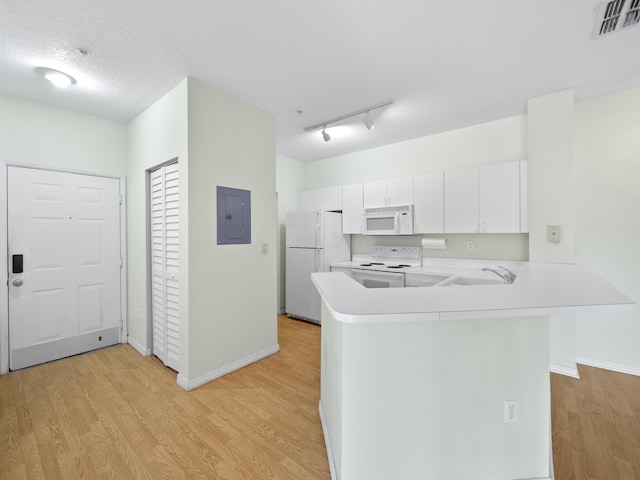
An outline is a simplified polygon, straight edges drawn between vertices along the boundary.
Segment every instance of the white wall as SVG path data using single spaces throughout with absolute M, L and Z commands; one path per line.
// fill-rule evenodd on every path
M 640 302 L 640 90 L 639 88 L 576 102 L 575 106 L 577 171 L 576 176 L 576 258 L 579 263 L 587 264 L 607 280 L 636 301 Z M 599 362 L 608 362 L 625 366 L 640 374 L 640 308 L 636 307 L 636 312 L 624 314 L 578 315 L 576 324 L 577 354 Z
M 127 130 L 128 143 L 127 148 L 127 193 L 128 305 L 128 336 L 145 350 L 152 349 L 152 333 L 149 325 L 151 312 L 147 305 L 148 293 L 147 214 L 146 170 L 175 158 L 179 160 L 180 190 L 180 227 L 181 267 L 180 272 L 181 320 L 181 354 L 180 369 L 186 368 L 188 344 L 182 343 L 187 334 L 182 329 L 188 327 L 189 312 L 188 255 L 188 206 L 186 193 L 188 190 L 187 81 L 185 80 L 129 123 Z
M 126 127 L 116 122 L 102 119 L 10 95 L 0 94 L 0 161 L 11 164 L 20 164 L 55 169 L 80 171 L 113 176 L 123 176 L 126 171 Z M 9 371 L 5 357 L 8 346 L 8 318 L 6 290 L 0 296 L 0 304 L 4 304 L 0 312 L 0 372 Z M 6 222 L 0 222 L 0 235 L 1 263 L 6 265 L 6 248 L 7 226 Z M 6 269 L 4 275 L 0 275 L 0 280 L 6 283 Z M 6 207 L 5 201 L 0 201 L 0 205 Z
M 275 121 L 273 116 L 236 98 L 194 80 L 188 79 L 188 142 L 189 262 L 189 367 L 179 373 L 189 381 L 210 375 L 229 366 L 277 349 L 276 284 L 276 236 L 278 217 L 276 200 Z M 251 190 L 251 245 L 217 245 L 216 204 L 216 185 Z M 267 245 L 268 253 L 262 255 L 262 243 Z
M 528 105 L 528 192 L 530 257 L 530 261 L 571 263 L 575 262 L 575 209 L 574 178 L 575 174 L 574 157 L 574 99 L 572 89 L 529 100 Z M 551 356 L 552 370 L 576 376 L 575 323 L 574 315 L 555 316 L 551 316 Z M 560 243 L 547 242 L 547 225 L 560 225 L 562 229 Z
M 124 175 L 126 170 L 126 127 L 122 124 L 115 122 L 10 95 L 0 94 L 0 159 L 6 162 L 36 165 L 56 169 L 70 169 L 117 176 Z
M 277 306 L 279 312 L 284 312 L 286 291 L 285 288 L 285 270 L 286 214 L 297 211 L 297 192 L 306 188 L 306 172 L 307 164 L 298 160 L 281 155 L 276 155 L 276 188 L 278 195 L 278 243 L 279 247 L 278 254 L 278 278 L 277 289 L 278 295 Z

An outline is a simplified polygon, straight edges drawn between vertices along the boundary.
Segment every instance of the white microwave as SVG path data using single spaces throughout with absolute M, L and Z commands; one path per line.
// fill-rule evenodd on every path
M 368 235 L 410 235 L 414 233 L 413 205 L 404 205 L 402 206 L 397 206 L 373 208 L 368 208 L 364 209 L 363 220 L 363 234 Z

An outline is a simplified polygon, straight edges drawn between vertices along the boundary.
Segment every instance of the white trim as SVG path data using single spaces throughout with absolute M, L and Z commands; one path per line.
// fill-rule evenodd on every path
M 285 314 L 286 310 L 284 307 L 277 309 L 277 314 L 280 315 Z
M 243 358 L 225 366 L 190 380 L 188 379 L 180 373 L 177 376 L 177 384 L 185 390 L 190 391 L 198 387 L 210 382 L 227 374 L 237 370 L 276 353 L 280 350 L 279 343 L 272 346 L 247 357 Z
M 7 268 L 0 268 L 0 285 L 6 286 L 0 289 L 0 375 L 5 374 L 9 372 L 9 318 L 8 303 L 9 299 L 8 290 L 8 242 L 7 193 L 8 189 L 7 176 L 8 168 L 6 162 L 0 160 L 0 265 Z
M 120 179 L 120 194 L 121 198 L 120 213 L 120 253 L 122 261 L 122 266 L 120 271 L 121 299 L 120 303 L 122 327 L 121 332 L 121 343 L 128 343 L 128 318 L 127 314 L 128 308 L 127 283 L 127 245 L 126 226 L 127 222 L 126 209 L 126 179 L 123 175 Z
M 320 399 L 318 409 L 324 437 L 328 460 L 330 470 L 331 480 L 337 480 L 337 476 L 334 459 L 331 446 L 330 438 L 328 433 L 328 429 L 322 405 L 322 401 Z
M 638 367 L 622 364 L 607 361 L 583 356 L 576 356 L 576 362 L 580 364 L 613 371 L 637 376 L 640 376 L 640 367 Z
M 146 348 L 144 347 L 139 343 L 131 337 L 129 336 L 130 337 L 126 337 L 127 341 L 128 344 L 132 346 L 135 350 L 143 356 L 150 356 L 152 352 L 151 353 L 151 348 Z
M 64 173 L 68 173 L 98 177 L 120 179 L 124 177 L 122 175 L 105 173 L 78 169 L 60 167 L 56 166 L 40 165 L 25 162 L 9 161 L 4 161 L 5 165 L 26 168 Z
M 551 364 L 550 369 L 551 372 L 554 373 L 579 379 L 580 378 L 579 373 L 577 366 L 573 367 L 570 367 L 558 364 Z

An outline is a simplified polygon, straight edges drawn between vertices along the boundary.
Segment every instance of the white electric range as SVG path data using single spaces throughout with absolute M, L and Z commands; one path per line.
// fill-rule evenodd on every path
M 403 288 L 405 284 L 405 270 L 422 265 L 422 249 L 417 246 L 390 246 L 374 245 L 370 256 L 354 255 L 352 261 L 339 263 L 331 265 L 331 272 L 342 271 L 366 287 L 371 288 Z

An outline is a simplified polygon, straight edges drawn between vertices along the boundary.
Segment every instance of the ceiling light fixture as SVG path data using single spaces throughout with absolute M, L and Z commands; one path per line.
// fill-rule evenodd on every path
M 322 136 L 325 142 L 327 142 L 331 139 L 330 135 L 326 132 L 326 128 L 331 124 L 337 123 L 359 115 L 365 114 L 363 121 L 367 129 L 371 130 L 374 125 L 373 121 L 369 117 L 369 112 L 373 110 L 385 107 L 392 104 L 394 101 L 388 101 L 383 103 L 382 103 L 366 108 L 326 121 L 310 126 L 304 127 L 304 131 L 307 132 L 322 129 Z
M 367 111 L 364 120 L 363 118 L 363 122 L 365 126 L 368 130 L 371 130 L 374 126 L 374 122 L 370 119 L 369 115 L 369 111 Z
M 331 140 L 331 139 L 330 135 L 326 132 L 326 126 L 324 126 L 322 132 L 322 136 L 325 142 L 327 142 Z
M 50 82 L 54 85 L 59 88 L 66 88 L 78 82 L 71 76 L 63 72 L 54 69 L 42 67 L 36 67 L 36 72 L 41 75 Z

